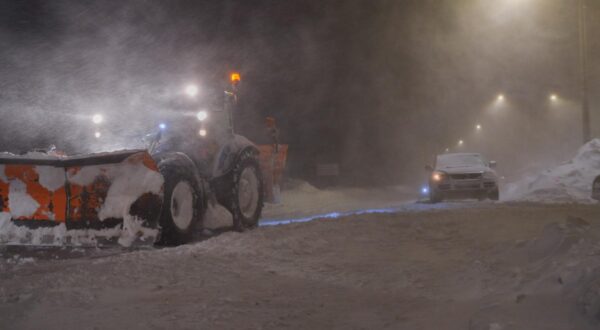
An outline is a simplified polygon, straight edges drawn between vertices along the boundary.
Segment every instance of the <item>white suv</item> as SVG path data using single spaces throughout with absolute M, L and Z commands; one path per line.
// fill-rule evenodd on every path
M 430 173 L 429 182 L 429 190 L 430 202 L 435 203 L 440 202 L 445 199 L 453 199 L 476 198 L 480 200 L 488 199 L 495 200 L 499 199 L 498 177 L 496 173 L 493 169 L 497 164 L 493 161 L 488 162 L 481 154 L 475 153 L 448 153 L 437 156 L 433 167 L 428 165 L 426 168 Z

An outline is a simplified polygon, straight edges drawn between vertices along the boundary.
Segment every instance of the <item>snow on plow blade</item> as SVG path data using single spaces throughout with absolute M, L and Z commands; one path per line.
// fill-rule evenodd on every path
M 122 245 L 130 245 L 138 238 L 153 242 L 157 233 L 158 219 L 162 205 L 163 178 L 151 156 L 145 150 L 132 150 L 107 153 L 68 157 L 54 157 L 43 154 L 20 156 L 8 155 L 0 156 L 0 244 L 32 244 L 55 245 L 66 244 L 81 245 L 96 244 L 99 239 L 106 240 L 117 239 Z

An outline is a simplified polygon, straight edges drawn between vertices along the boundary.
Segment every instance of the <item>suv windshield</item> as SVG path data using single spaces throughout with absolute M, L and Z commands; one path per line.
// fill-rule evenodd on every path
M 447 154 L 443 155 L 437 155 L 436 166 L 438 168 L 453 168 L 462 167 L 483 166 L 487 166 L 486 162 L 480 154 Z

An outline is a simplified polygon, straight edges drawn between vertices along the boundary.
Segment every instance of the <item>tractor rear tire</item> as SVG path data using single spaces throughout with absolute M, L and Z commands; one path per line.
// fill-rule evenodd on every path
M 233 216 L 233 224 L 235 230 L 241 231 L 247 228 L 250 229 L 256 227 L 262 212 L 263 204 L 263 183 L 259 163 L 251 150 L 242 152 L 232 171 L 232 190 L 228 199 L 227 207 Z

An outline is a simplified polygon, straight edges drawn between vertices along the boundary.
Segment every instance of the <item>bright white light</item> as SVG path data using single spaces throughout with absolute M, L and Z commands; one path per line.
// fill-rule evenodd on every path
M 166 129 L 166 124 L 162 123 L 160 123 L 159 126 L 160 129 L 162 130 Z
M 499 94 L 497 97 L 497 101 L 500 102 L 504 101 L 505 100 L 505 96 L 503 94 Z
M 101 133 L 97 131 L 96 131 L 94 135 L 95 135 L 96 138 L 100 138 L 101 137 Z
M 556 101 L 558 100 L 558 96 L 555 94 L 551 94 L 550 96 L 550 100 L 552 101 Z
M 465 143 L 464 142 L 462 139 L 458 141 L 458 145 L 461 146 Z
M 198 93 L 199 89 L 197 85 L 193 84 L 192 84 L 185 86 L 185 93 L 189 96 L 191 97 L 195 97 Z
M 199 121 L 203 121 L 208 117 L 208 113 L 205 111 L 200 111 L 197 113 L 197 117 Z
M 207 131 L 204 129 L 200 129 L 199 131 L 199 135 L 203 137 L 207 135 Z
M 102 123 L 104 119 L 102 115 L 100 114 L 94 114 L 92 118 L 92 120 L 94 124 L 98 124 Z
M 482 126 L 479 124 L 477 124 L 475 128 L 477 129 L 475 130 L 479 130 L 478 131 L 482 129 Z
M 421 190 L 423 194 L 428 194 L 429 190 L 428 187 L 423 187 Z

